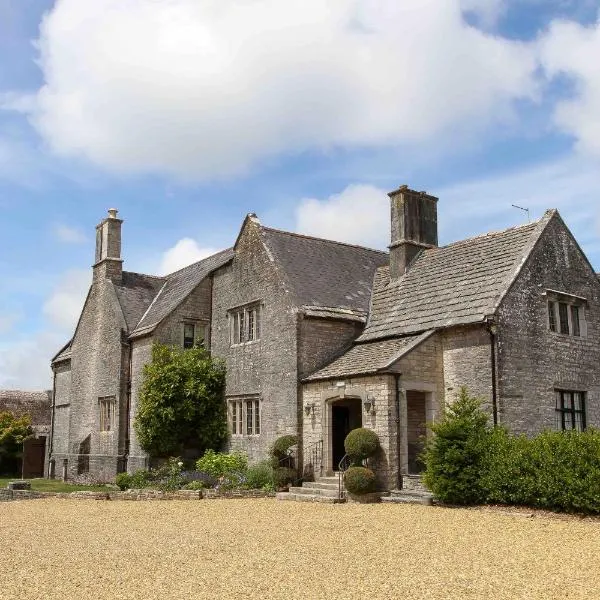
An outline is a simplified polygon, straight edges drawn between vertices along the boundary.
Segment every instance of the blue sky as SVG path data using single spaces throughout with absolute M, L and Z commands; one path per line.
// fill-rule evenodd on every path
M 527 206 L 535 219 L 547 208 L 558 208 L 596 269 L 600 271 L 600 0 L 286 0 L 0 0 L 0 302 L 0 388 L 45 388 L 50 386 L 49 358 L 70 336 L 90 279 L 94 227 L 113 205 L 125 221 L 123 253 L 127 270 L 155 273 L 168 272 L 233 243 L 245 214 L 255 212 L 269 226 L 378 247 L 388 244 L 388 191 L 403 183 L 438 195 L 441 243 L 525 222 L 527 216 L 510 205 Z

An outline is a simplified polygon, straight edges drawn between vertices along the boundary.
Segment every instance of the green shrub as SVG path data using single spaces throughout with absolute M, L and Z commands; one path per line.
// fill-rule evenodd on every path
M 246 455 L 238 452 L 230 454 L 224 453 L 217 453 L 212 450 L 208 450 L 196 463 L 196 468 L 201 471 L 217 479 L 236 473 L 245 473 L 248 466 L 248 460 Z
M 422 456 L 425 467 L 423 481 L 436 497 L 444 502 L 455 504 L 476 504 L 484 501 L 486 496 L 480 481 L 485 451 L 485 442 L 490 432 L 487 422 L 488 416 L 481 408 L 481 401 L 468 395 L 466 388 L 462 388 L 455 402 L 447 406 L 443 419 L 431 427 L 435 435 L 427 442 L 425 450 Z
M 376 482 L 374 472 L 370 469 L 360 466 L 351 466 L 344 474 L 344 483 L 347 490 L 353 494 L 360 495 L 375 491 Z
M 355 465 L 360 465 L 362 461 L 374 455 L 379 450 L 379 440 L 377 434 L 372 430 L 364 428 L 357 428 L 350 432 L 345 439 L 344 444 L 345 451 L 351 458 Z
M 270 455 L 280 459 L 285 458 L 288 454 L 290 449 L 298 443 L 297 436 L 293 435 L 284 435 L 286 436 L 279 437 L 273 444 L 270 450 Z
M 206 488 L 205 483 L 202 481 L 197 480 L 189 482 L 188 483 L 184 485 L 182 489 L 195 491 L 202 490 Z
M 600 513 L 600 432 L 591 429 L 582 433 L 574 431 L 561 432 L 545 431 L 534 438 L 518 437 L 496 431 L 490 436 L 487 444 L 481 480 L 481 484 L 489 502 L 524 505 L 545 509 L 595 514 Z
M 126 472 L 122 472 L 117 474 L 115 482 L 121 491 L 123 491 L 132 488 L 131 484 L 132 476 Z
M 246 478 L 245 487 L 248 489 L 265 489 L 272 490 L 275 486 L 274 473 L 272 467 L 268 461 L 264 461 L 255 464 L 248 467 L 246 474 Z
M 139 489 L 147 487 L 152 483 L 152 477 L 150 471 L 143 469 L 141 469 L 132 474 L 130 480 L 129 489 Z
M 297 471 L 288 467 L 280 467 L 273 470 L 274 485 L 276 489 L 284 489 L 297 480 Z

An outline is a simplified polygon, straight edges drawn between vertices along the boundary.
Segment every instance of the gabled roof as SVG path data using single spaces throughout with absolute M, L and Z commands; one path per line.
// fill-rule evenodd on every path
M 373 374 L 387 371 L 399 360 L 431 336 L 434 332 L 430 331 L 419 335 L 388 339 L 365 343 L 357 344 L 340 357 L 325 367 L 307 377 L 302 381 L 307 382 L 346 377 Z
M 128 331 L 133 330 L 149 307 L 156 296 L 165 283 L 166 279 L 164 278 L 124 271 L 122 275 L 122 282 L 119 284 L 114 284 L 115 289 L 127 326 Z
M 512 285 L 526 260 L 546 226 L 557 211 L 548 211 L 542 219 L 534 223 L 472 238 L 442 247 L 425 250 L 418 256 L 404 275 L 395 281 L 390 281 L 389 268 L 385 267 L 378 270 L 375 279 L 371 313 L 364 332 L 358 341 L 366 341 L 411 334 L 428 330 L 463 324 L 483 322 L 486 317 L 494 314 L 500 302 Z
M 389 255 L 385 252 L 348 244 L 282 231 L 262 226 L 262 230 L 264 242 L 278 264 L 285 277 L 296 306 L 317 306 L 350 309 L 365 312 L 369 309 L 373 274 L 377 268 L 389 262 Z
M 215 270 L 232 260 L 234 250 L 230 248 L 217 253 L 180 270 L 163 279 L 164 283 L 139 321 L 131 335 L 135 337 L 149 333 L 167 316 L 184 301 L 201 282 Z

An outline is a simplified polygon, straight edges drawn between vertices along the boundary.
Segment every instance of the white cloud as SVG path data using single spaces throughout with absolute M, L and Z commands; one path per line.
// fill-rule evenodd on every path
M 512 101 L 535 96 L 535 54 L 532 46 L 480 31 L 466 24 L 460 9 L 474 4 L 469 0 L 286 0 L 164 0 L 58 0 L 41 25 L 39 48 L 45 84 L 38 94 L 31 120 L 55 152 L 82 155 L 107 168 L 124 171 L 161 171 L 188 178 L 220 177 L 249 168 L 264 159 L 284 153 L 340 146 L 361 147 L 427 140 L 460 123 L 473 127 L 508 116 Z M 11 98 L 10 104 L 27 109 L 28 101 Z M 496 2 L 487 0 L 487 15 Z
M 69 226 L 65 224 L 56 224 L 53 229 L 53 233 L 58 240 L 65 243 L 78 244 L 87 241 L 87 239 L 83 232 L 76 228 Z
M 362 184 L 352 184 L 341 192 L 323 200 L 313 199 L 303 199 L 296 210 L 296 229 L 299 233 L 377 248 L 385 247 L 389 243 L 390 219 L 390 210 L 389 199 L 385 191 L 374 186 Z
M 169 274 L 191 264 L 218 252 L 218 250 L 213 248 L 199 246 L 197 242 L 190 238 L 183 238 L 177 242 L 174 246 L 166 251 L 163 255 L 160 263 L 159 270 L 159 274 Z
M 71 337 L 82 309 L 91 281 L 91 274 L 88 270 L 74 269 L 67 272 L 59 279 L 55 288 L 44 304 L 42 310 L 50 325 L 68 332 Z
M 0 315 L 0 334 L 3 334 L 13 329 L 16 323 L 20 321 L 24 316 L 20 313 L 9 313 Z
M 562 21 L 553 23 L 546 35 L 541 40 L 540 52 L 541 62 L 549 78 L 565 76 L 572 81 L 573 91 L 572 96 L 559 102 L 556 108 L 554 119 L 557 126 L 567 133 L 575 137 L 580 151 L 600 157 L 600 70 L 598 66 L 600 58 L 600 18 L 596 23 L 587 27 L 574 23 Z
M 0 388 L 37 389 L 50 389 L 52 384 L 50 360 L 72 336 L 84 302 L 90 282 L 90 272 L 81 270 L 69 270 L 59 278 L 55 287 L 44 303 L 42 309 L 44 320 L 39 330 L 31 335 L 22 334 L 6 343 L 0 345 Z

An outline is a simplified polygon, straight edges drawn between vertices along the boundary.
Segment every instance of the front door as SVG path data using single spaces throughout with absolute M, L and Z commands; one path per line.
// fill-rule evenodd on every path
M 407 416 L 408 460 L 408 474 L 420 474 L 423 470 L 424 466 L 421 460 L 420 456 L 424 448 L 425 440 L 427 432 L 426 421 L 426 393 L 418 391 L 407 391 Z
M 360 398 L 348 398 L 335 402 L 331 408 L 331 439 L 332 463 L 331 467 L 334 472 L 338 470 L 340 461 L 344 458 L 345 454 L 344 441 L 349 432 L 362 426 L 362 402 Z

